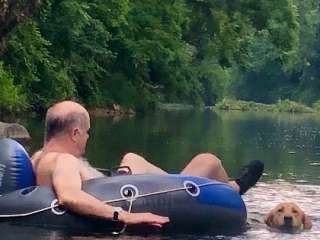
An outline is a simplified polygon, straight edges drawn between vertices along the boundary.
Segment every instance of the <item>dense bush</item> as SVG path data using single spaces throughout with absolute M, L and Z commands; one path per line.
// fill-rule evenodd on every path
M 313 109 L 303 104 L 285 99 L 287 100 L 280 100 L 275 104 L 266 104 L 258 103 L 251 101 L 246 101 L 227 99 L 223 99 L 223 100 L 217 103 L 214 109 L 221 110 L 227 110 L 250 111 L 263 111 L 276 112 L 299 113 L 313 113 L 318 111 L 318 113 L 320 109 L 319 107 L 319 103 L 315 104 Z
M 16 85 L 14 85 L 13 80 L 13 76 L 9 71 L 5 69 L 2 62 L 0 62 L 0 110 L 3 111 L 21 111 L 26 109 L 27 105 L 25 95 L 21 94 L 20 87 Z
M 73 0 L 43 0 L 32 18 L 19 24 L 0 44 L 1 56 L 1 92 L 1 110 L 18 111 L 30 107 L 34 110 L 43 110 L 55 101 L 74 98 L 90 106 L 103 107 L 113 103 L 140 110 L 154 108 L 159 102 L 172 102 L 196 105 L 213 105 L 225 98 L 229 98 L 266 103 L 276 103 L 278 99 L 290 99 L 310 105 L 317 100 L 320 91 L 319 29 L 319 0 L 225 1 L 195 0 L 144 0 L 140 1 L 118 0 L 101 1 Z M 240 104 L 239 109 L 248 108 L 247 104 Z

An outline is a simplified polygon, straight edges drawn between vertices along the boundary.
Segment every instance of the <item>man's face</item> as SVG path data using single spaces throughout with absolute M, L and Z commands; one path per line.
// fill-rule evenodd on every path
M 90 121 L 89 116 L 84 124 L 81 124 L 81 126 L 76 126 L 78 127 L 74 128 L 73 132 L 74 139 L 79 157 L 84 156 L 85 154 L 86 147 L 89 136 L 90 125 Z
M 85 154 L 86 147 L 89 136 L 90 126 L 90 120 L 89 118 L 86 124 L 85 128 L 80 131 L 81 136 L 80 139 L 80 147 L 81 155 L 84 156 Z

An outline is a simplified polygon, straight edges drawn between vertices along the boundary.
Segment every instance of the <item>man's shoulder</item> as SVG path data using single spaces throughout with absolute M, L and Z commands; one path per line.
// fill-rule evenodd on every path
M 47 154 L 52 154 L 51 156 L 57 160 L 59 161 L 63 161 L 65 160 L 77 162 L 77 163 L 81 161 L 73 155 L 69 153 L 53 152 Z
M 66 161 L 78 163 L 80 162 L 79 159 L 72 155 L 73 154 L 62 152 L 57 152 L 51 151 L 53 152 L 44 152 L 41 157 L 41 161 L 51 160 L 60 161 Z
M 44 162 L 54 162 L 55 165 L 57 169 L 66 169 L 70 168 L 75 169 L 80 169 L 81 165 L 81 161 L 73 155 L 68 153 L 54 152 L 50 152 L 46 157 L 46 159 L 41 160 Z

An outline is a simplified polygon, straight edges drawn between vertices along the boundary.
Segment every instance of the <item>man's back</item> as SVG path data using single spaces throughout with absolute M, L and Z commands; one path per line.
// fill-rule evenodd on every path
M 52 186 L 52 175 L 54 171 L 56 166 L 56 162 L 58 155 L 63 153 L 53 152 L 46 153 L 42 151 L 39 151 L 32 156 L 32 162 L 33 168 L 35 172 L 37 185 L 44 186 Z
M 56 152 L 48 152 L 38 151 L 32 156 L 32 160 L 33 168 L 35 172 L 37 185 L 46 186 L 52 186 L 52 175 L 56 167 L 56 163 L 58 158 L 65 158 L 66 162 L 70 158 L 77 159 L 78 164 L 78 168 L 81 179 L 83 181 L 90 179 L 105 176 L 93 168 L 88 164 L 88 162 L 82 159 L 75 158 L 75 157 L 69 154 Z

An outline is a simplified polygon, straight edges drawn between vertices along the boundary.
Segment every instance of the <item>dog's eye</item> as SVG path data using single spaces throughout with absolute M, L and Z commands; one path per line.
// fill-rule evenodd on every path
M 278 209 L 278 213 L 279 211 L 280 213 L 284 211 L 284 210 L 285 209 L 282 208 Z
M 291 211 L 295 214 L 299 212 L 295 209 L 294 209 Z

